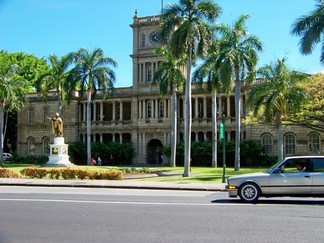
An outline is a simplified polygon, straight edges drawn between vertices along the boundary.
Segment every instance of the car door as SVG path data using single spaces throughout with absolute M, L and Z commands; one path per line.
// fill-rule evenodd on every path
M 287 195 L 310 194 L 312 193 L 312 179 L 311 172 L 305 171 L 299 172 L 296 168 L 296 164 L 299 162 L 304 162 L 308 167 L 310 159 L 303 159 L 293 158 L 287 160 L 280 166 L 281 170 L 277 170 L 270 174 L 269 183 L 269 194 Z
M 312 183 L 312 190 L 313 194 L 323 194 L 324 196 L 324 158 L 313 158 L 312 161 Z

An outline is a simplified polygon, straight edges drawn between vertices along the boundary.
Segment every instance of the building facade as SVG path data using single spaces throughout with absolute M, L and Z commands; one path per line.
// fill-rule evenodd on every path
M 136 150 L 136 156 L 133 161 L 134 164 L 169 164 L 169 160 L 161 155 L 161 147 L 170 145 L 171 135 L 171 115 L 172 99 L 171 94 L 162 96 L 159 92 L 159 84 L 153 83 L 153 76 L 163 59 L 155 53 L 155 49 L 160 46 L 159 33 L 159 16 L 151 16 L 139 18 L 136 12 L 131 25 L 133 32 L 133 53 L 130 55 L 132 59 L 133 82 L 131 87 L 117 88 L 115 94 L 107 99 L 103 99 L 100 92 L 92 102 L 92 133 L 91 138 L 93 142 L 103 143 L 113 141 L 123 143 L 131 142 Z M 47 117 L 52 116 L 58 111 L 58 104 L 55 91 L 47 95 L 48 99 L 45 103 L 40 94 L 30 94 L 28 104 L 18 113 L 17 132 L 17 153 L 22 156 L 34 154 L 36 155 L 49 154 L 49 144 L 54 142 L 51 133 L 51 124 Z M 212 96 L 192 84 L 192 141 L 212 141 Z M 284 155 L 321 154 L 323 150 L 322 142 L 323 134 L 305 128 L 292 126 L 284 128 Z M 70 105 L 64 107 L 62 117 L 64 124 L 64 137 L 67 144 L 79 141 L 86 142 L 86 98 L 82 97 L 80 102 L 77 91 L 74 98 Z M 247 126 L 242 123 L 241 135 L 242 139 L 259 141 L 265 145 L 265 153 L 272 155 L 277 155 L 277 131 L 271 126 Z M 235 140 L 235 108 L 234 95 L 217 94 L 217 108 L 219 112 L 217 116 L 218 121 L 222 121 L 222 114 L 225 114 L 225 134 L 227 140 Z M 179 142 L 183 140 L 184 122 L 184 95 L 179 94 L 177 103 L 178 107 L 178 131 L 177 138 Z M 244 119 L 246 112 L 244 106 L 240 119 Z M 244 104 L 244 89 L 243 91 L 242 104 Z

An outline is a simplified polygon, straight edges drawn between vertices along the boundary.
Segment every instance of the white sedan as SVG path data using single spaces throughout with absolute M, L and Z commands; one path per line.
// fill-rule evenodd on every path
M 257 173 L 235 176 L 228 178 L 226 188 L 228 191 L 229 197 L 240 197 L 241 200 L 245 202 L 256 202 L 259 197 L 297 196 L 314 197 L 324 196 L 324 156 L 297 156 L 295 157 L 288 157 L 282 161 L 276 164 L 269 169 L 261 173 Z

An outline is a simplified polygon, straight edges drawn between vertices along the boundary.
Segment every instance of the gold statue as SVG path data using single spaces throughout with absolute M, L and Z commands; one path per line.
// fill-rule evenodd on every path
M 55 117 L 52 118 L 48 117 L 52 122 L 52 133 L 57 137 L 62 137 L 63 135 L 63 122 L 61 118 L 59 117 L 59 113 L 57 113 L 56 112 Z

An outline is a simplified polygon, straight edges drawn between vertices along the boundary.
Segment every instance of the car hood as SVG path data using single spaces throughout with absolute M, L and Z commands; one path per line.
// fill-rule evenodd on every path
M 229 181 L 233 180 L 250 179 L 257 178 L 261 178 L 268 177 L 269 175 L 269 173 L 263 172 L 259 172 L 257 173 L 253 173 L 245 174 L 234 176 L 228 178 Z

